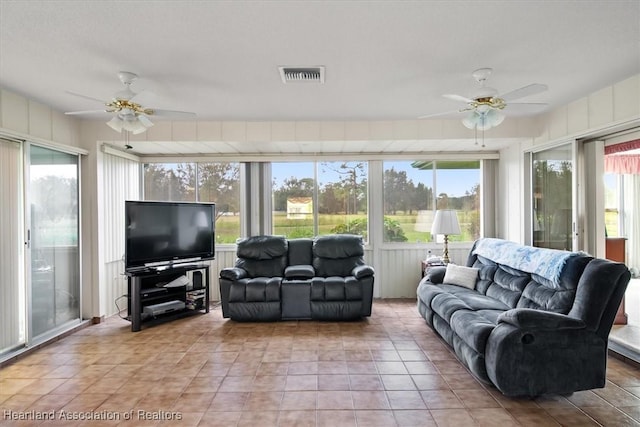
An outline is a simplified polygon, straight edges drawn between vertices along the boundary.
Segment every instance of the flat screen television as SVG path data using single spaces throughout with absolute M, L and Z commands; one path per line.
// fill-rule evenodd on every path
M 151 267 L 164 266 L 176 263 L 214 259 L 215 239 L 215 203 L 209 203 L 138 201 L 125 201 L 125 271 L 133 271 Z

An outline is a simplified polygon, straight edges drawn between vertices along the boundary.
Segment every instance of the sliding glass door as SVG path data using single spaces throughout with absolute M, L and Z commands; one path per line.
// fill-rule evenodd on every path
M 573 250 L 575 234 L 573 184 L 574 175 L 573 144 L 570 143 L 532 154 L 532 216 L 533 246 L 565 250 Z
M 31 337 L 35 338 L 53 331 L 71 321 L 79 320 L 80 316 L 79 210 L 78 175 L 78 156 L 37 146 L 31 145 L 29 151 L 28 221 L 29 267 L 31 286 L 30 291 Z

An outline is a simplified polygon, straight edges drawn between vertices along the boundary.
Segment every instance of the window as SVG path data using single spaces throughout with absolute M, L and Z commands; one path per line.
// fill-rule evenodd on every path
M 201 163 L 156 163 L 144 164 L 144 200 L 216 202 L 216 243 L 234 243 L 240 235 L 240 174 L 239 163 L 211 162 Z
M 605 228 L 607 237 L 619 237 L 620 233 L 621 217 L 619 208 L 620 204 L 621 196 L 623 192 L 620 184 L 622 181 L 617 174 L 611 173 L 605 173 L 604 176 L 605 202 Z
M 480 236 L 480 161 L 475 161 L 383 161 L 384 242 L 427 242 L 432 240 L 430 232 L 436 209 L 452 209 L 456 210 L 462 233 L 450 236 L 450 241 L 474 241 Z
M 573 209 L 572 180 L 573 175 L 572 144 L 566 144 L 561 146 L 534 153 L 532 157 L 533 213 L 533 246 L 547 248 L 566 250 L 573 250 Z
M 144 200 L 170 201 L 196 201 L 195 192 L 195 163 L 153 163 L 151 164 L 144 164 Z
M 367 184 L 368 162 L 289 162 L 287 163 L 272 163 L 273 233 L 291 238 L 340 233 L 357 234 L 367 237 Z

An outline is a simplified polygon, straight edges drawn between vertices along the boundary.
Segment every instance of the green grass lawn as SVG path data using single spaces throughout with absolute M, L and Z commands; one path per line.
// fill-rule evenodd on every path
M 273 218 L 274 226 L 273 235 L 284 235 L 289 238 L 314 237 L 313 218 L 299 219 L 288 219 L 285 212 L 276 212 Z M 416 214 L 411 215 L 400 213 L 395 215 L 385 215 L 390 219 L 399 223 L 409 243 L 423 243 L 431 241 L 430 232 L 415 231 Z M 216 243 L 234 243 L 239 235 L 240 225 L 240 216 L 223 216 L 216 221 Z M 366 215 L 362 214 L 356 215 L 322 214 L 319 217 L 319 235 L 331 234 L 334 228 L 357 219 L 366 219 Z M 476 239 L 469 230 L 470 218 L 466 218 L 465 212 L 459 212 L 459 217 L 463 234 L 449 237 L 451 241 L 471 241 Z

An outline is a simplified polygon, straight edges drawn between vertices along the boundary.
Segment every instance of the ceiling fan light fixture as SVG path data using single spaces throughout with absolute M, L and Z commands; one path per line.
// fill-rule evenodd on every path
M 130 132 L 134 134 L 139 134 L 144 132 L 147 128 L 140 121 L 137 117 L 133 116 L 134 117 L 126 117 L 123 121 L 123 129 Z
M 476 111 L 472 111 L 464 118 L 463 118 L 462 122 L 465 127 L 469 129 L 475 129 L 478 121 L 478 117 L 480 114 Z
M 119 116 L 115 116 L 105 124 L 109 125 L 108 126 L 117 132 L 121 133 L 123 128 L 123 120 L 118 117 Z
M 505 117 L 504 114 L 499 111 L 494 109 L 490 109 L 487 111 L 480 111 L 476 109 L 476 110 L 470 112 L 462 121 L 464 126 L 469 129 L 488 130 L 499 125 L 503 122 Z
M 118 132 L 121 133 L 124 131 L 130 132 L 134 134 L 139 134 L 144 132 L 150 127 L 154 125 L 147 117 L 143 116 L 128 115 L 126 116 L 119 115 L 114 117 L 106 123 L 109 127 Z
M 486 117 L 487 121 L 491 124 L 491 127 L 495 127 L 499 125 L 504 121 L 505 117 L 505 115 L 501 112 L 500 111 L 495 109 L 491 109 L 486 113 Z
M 138 117 L 137 117 L 140 123 L 146 128 L 153 126 L 153 124 L 149 118 L 144 115 L 138 115 Z

